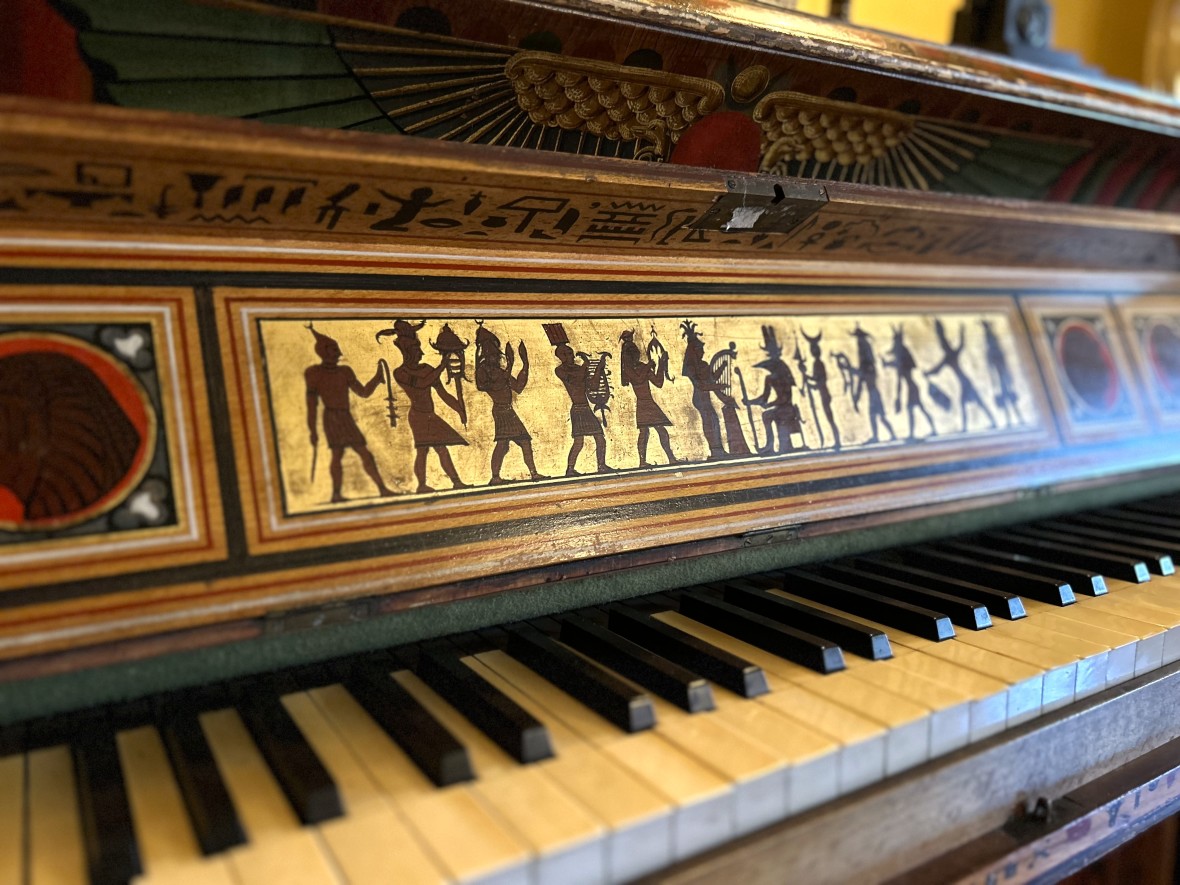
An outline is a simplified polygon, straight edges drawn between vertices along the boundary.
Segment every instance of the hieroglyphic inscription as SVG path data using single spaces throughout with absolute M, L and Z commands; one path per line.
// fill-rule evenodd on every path
M 700 224 L 720 194 L 688 188 L 632 188 L 630 193 L 573 180 L 516 185 L 499 180 L 455 182 L 396 176 L 326 174 L 235 168 L 208 162 L 179 163 L 155 159 L 118 161 L 50 152 L 31 154 L 0 150 L 0 224 L 29 222 L 150 224 L 155 228 L 294 232 L 472 243 L 562 246 L 585 249 L 773 255 L 818 259 L 879 260 L 983 264 L 1168 267 L 1180 260 L 1176 245 L 1168 236 L 1106 230 L 1100 235 L 1063 226 L 942 216 L 914 210 L 830 203 L 790 230 L 745 229 L 733 223 L 710 231 Z

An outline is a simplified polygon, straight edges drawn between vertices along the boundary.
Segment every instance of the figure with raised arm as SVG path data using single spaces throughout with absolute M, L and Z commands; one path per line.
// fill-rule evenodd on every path
M 365 472 L 377 487 L 380 496 L 388 497 L 394 494 L 384 483 L 364 436 L 351 413 L 350 393 L 368 399 L 384 377 L 381 367 L 366 384 L 361 384 L 350 367 L 340 365 L 343 355 L 338 341 L 314 329 L 309 323 L 308 327 L 315 339 L 314 350 L 321 363 L 308 367 L 305 371 L 307 422 L 313 454 L 318 446 L 318 406 L 323 402 L 322 423 L 331 457 L 329 472 L 332 484 L 332 503 L 345 501 L 342 491 L 344 451 L 349 448 L 356 452 Z
M 961 366 L 961 358 L 965 343 L 965 326 L 960 322 L 957 344 L 952 344 L 947 336 L 945 327 L 941 319 L 937 319 L 934 324 L 936 336 L 943 351 L 943 359 L 936 365 L 924 373 L 928 378 L 948 367 L 957 380 L 960 388 L 960 406 L 962 429 L 965 433 L 968 428 L 968 406 L 973 405 L 982 410 L 992 429 L 997 427 L 994 417 L 980 396 L 975 386 Z
M 531 436 L 514 409 L 513 398 L 524 390 L 529 378 L 529 361 L 527 348 L 522 340 L 519 345 L 520 371 L 514 376 L 515 354 L 510 343 L 502 347 L 498 338 L 480 322 L 475 341 L 476 345 L 474 382 L 476 389 L 488 394 L 492 402 L 492 413 L 495 445 L 491 454 L 490 466 L 491 474 L 490 485 L 498 485 L 506 482 L 501 475 L 501 468 L 512 443 L 519 447 L 532 481 L 543 478 L 535 466 Z

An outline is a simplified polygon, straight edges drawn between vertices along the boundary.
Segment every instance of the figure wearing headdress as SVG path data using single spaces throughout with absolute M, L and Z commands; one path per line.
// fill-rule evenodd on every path
M 445 361 L 434 367 L 422 361 L 423 352 L 417 332 L 425 326 L 425 320 L 414 324 L 400 319 L 395 322 L 393 329 L 378 334 L 378 338 L 392 334 L 403 361 L 393 372 L 394 379 L 404 391 L 410 404 L 408 418 L 416 450 L 414 470 L 418 482 L 417 493 L 434 491 L 427 483 L 427 457 L 430 450 L 435 452 L 444 472 L 456 489 L 469 488 L 460 478 L 448 450 L 449 445 L 467 445 L 466 440 L 436 413 L 432 394 L 437 393 L 440 399 L 457 414 L 461 414 L 461 404 L 456 396 L 447 391 L 440 378 L 447 369 Z M 444 333 L 449 332 L 449 327 L 444 327 Z
M 897 382 L 894 405 L 894 413 L 900 413 L 902 405 L 903 390 L 909 423 L 909 440 L 916 439 L 915 411 L 920 411 L 926 419 L 932 436 L 938 434 L 931 416 L 922 401 L 919 385 L 914 379 L 914 375 L 917 370 L 917 363 L 904 338 L 904 323 L 893 327 L 893 338 L 889 359 L 884 360 L 884 365 L 895 370 L 897 374 Z
M 488 394 L 491 400 L 495 442 L 490 461 L 491 485 L 502 484 L 501 469 L 511 443 L 517 443 L 532 480 L 544 478 L 536 470 L 530 434 L 514 409 L 513 398 L 524 390 L 529 378 L 529 361 L 527 348 L 522 340 L 519 345 L 520 371 L 514 378 L 513 373 L 516 356 L 510 343 L 502 347 L 498 337 L 480 323 L 477 330 L 474 378 L 476 389 Z
M 876 358 L 872 343 L 872 336 L 857 324 L 852 334 L 857 340 L 857 348 L 858 360 L 856 385 L 853 392 L 854 407 L 858 402 L 862 393 L 867 393 L 871 435 L 870 442 L 874 443 L 879 441 L 878 423 L 882 424 L 889 433 L 891 440 L 896 440 L 896 435 L 887 418 L 879 388 Z
M 586 437 L 594 439 L 597 472 L 602 473 L 611 470 L 606 461 L 606 445 L 603 427 L 590 405 L 589 391 L 608 389 L 606 359 L 595 360 L 585 353 L 574 353 L 562 323 L 551 323 L 543 327 L 559 361 L 554 372 L 563 385 L 570 399 L 570 425 L 572 441 L 567 460 L 566 476 L 577 476 L 576 464 Z
M 1018 397 L 1013 381 L 1013 377 L 1001 344 L 989 321 L 981 319 L 981 323 L 985 337 L 986 357 L 993 385 L 995 405 L 1002 410 L 1008 425 L 1015 423 L 1023 423 L 1023 418 L 1017 405 Z
M 943 359 L 933 368 L 924 372 L 928 378 L 948 367 L 959 383 L 960 391 L 960 406 L 962 429 L 965 433 L 968 428 L 968 406 L 972 404 L 981 409 L 993 429 L 997 426 L 995 419 L 980 396 L 975 386 L 963 369 L 960 362 L 965 342 L 965 326 L 960 322 L 958 341 L 957 345 L 952 345 L 946 333 L 945 327 L 941 319 L 937 319 L 934 324 L 936 336 L 943 351 Z
M 380 367 L 369 381 L 362 385 L 350 367 L 340 365 L 342 351 L 336 340 L 316 330 L 309 323 L 308 328 L 315 340 L 314 349 L 321 362 L 305 369 L 307 422 L 313 453 L 318 445 L 318 403 L 323 402 L 322 423 L 331 458 L 329 472 L 332 484 L 332 502 L 345 501 L 342 491 L 344 450 L 350 448 L 356 452 L 366 473 L 375 484 L 381 496 L 388 497 L 394 494 L 384 483 L 365 438 L 351 414 L 350 393 L 367 399 L 384 379 L 384 372 Z
M 762 418 L 767 441 L 759 450 L 759 454 L 771 454 L 775 452 L 775 433 L 778 439 L 777 452 L 781 454 L 793 450 L 792 433 L 801 433 L 802 429 L 798 410 L 793 401 L 793 391 L 796 386 L 796 381 L 788 365 L 781 358 L 782 348 L 772 327 L 763 325 L 762 329 L 763 341 L 761 348 L 767 357 L 754 366 L 767 372 L 762 393 L 756 398 L 746 400 L 745 405 L 758 406 L 763 409 Z
M 648 467 L 647 454 L 650 431 L 654 428 L 670 465 L 678 462 L 673 453 L 667 428 L 673 424 L 653 398 L 651 385 L 661 389 L 668 374 L 668 351 L 661 346 L 658 350 L 658 357 L 644 361 L 639 345 L 635 343 L 633 330 L 626 330 L 621 334 L 620 369 L 622 385 L 633 387 L 636 403 L 635 419 L 638 431 L 638 445 L 639 467 Z
M 809 352 L 813 359 L 811 373 L 804 375 L 804 383 L 819 395 L 821 406 L 832 431 L 835 449 L 839 450 L 841 446 L 841 436 L 833 414 L 832 405 L 832 395 L 829 388 L 828 375 L 826 365 L 822 357 L 821 343 L 823 335 L 822 331 L 813 337 L 803 331 L 803 335 L 809 345 Z
M 681 331 L 686 343 L 681 372 L 684 377 L 688 378 L 693 387 L 692 403 L 700 415 L 703 434 L 710 452 L 709 461 L 726 458 L 727 454 L 722 444 L 720 422 L 712 404 L 711 393 L 723 391 L 723 385 L 719 384 L 704 357 L 704 342 L 698 333 L 696 324 L 689 320 L 681 322 Z

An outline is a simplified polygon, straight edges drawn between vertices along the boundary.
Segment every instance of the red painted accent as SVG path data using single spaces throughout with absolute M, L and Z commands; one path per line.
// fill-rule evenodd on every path
M 0 485 L 0 523 L 6 523 L 13 524 L 22 522 L 24 517 L 24 504 L 8 487 Z
M 91 75 L 78 50 L 76 32 L 50 5 L 48 0 L 3 0 L 0 4 L 0 92 L 66 100 L 88 102 L 93 100 L 93 85 Z
M 1047 197 L 1048 201 L 1063 202 L 1072 202 L 1079 188 L 1099 160 L 1099 152 L 1091 151 L 1072 164 L 1058 179 L 1049 190 Z
M 1066 339 L 1072 335 L 1078 335 L 1088 339 L 1093 344 L 1098 355 L 1102 359 L 1106 373 L 1106 385 L 1102 393 L 1102 404 L 1105 410 L 1109 411 L 1117 404 L 1120 392 L 1119 377 L 1113 356 L 1106 342 L 1090 324 L 1082 321 L 1070 321 L 1063 324 L 1057 333 L 1055 347 L 1058 363 L 1064 371 L 1065 380 L 1073 386 L 1069 378 L 1069 366 L 1065 355 Z
M 1095 201 L 1095 205 L 1112 206 L 1116 204 L 1126 188 L 1130 186 L 1134 180 L 1155 155 L 1155 151 L 1148 151 L 1138 150 L 1133 152 L 1115 167 L 1101 187 Z
M 153 419 L 136 384 L 119 366 L 113 358 L 81 343 L 75 344 L 63 338 L 17 333 L 0 336 L 0 358 L 27 353 L 54 353 L 69 357 L 93 372 L 122 410 L 139 435 L 139 446 L 124 479 L 105 495 L 83 510 L 71 515 L 71 521 L 84 513 L 100 513 L 116 499 L 127 493 L 126 479 L 140 476 L 144 464 L 153 454 L 148 445 L 151 440 L 149 430 Z M 29 528 L 36 528 L 39 520 L 22 523 Z M 58 524 L 61 518 L 54 518 L 46 523 Z
M 1156 174 L 1140 196 L 1136 204 L 1135 208 L 1148 211 L 1156 209 L 1173 188 L 1180 174 L 1180 154 L 1172 153 L 1165 158 Z
M 741 112 L 725 111 L 711 114 L 691 125 L 682 135 L 673 150 L 670 161 L 675 164 L 706 167 L 745 172 L 758 172 L 761 152 L 761 130 L 751 118 Z

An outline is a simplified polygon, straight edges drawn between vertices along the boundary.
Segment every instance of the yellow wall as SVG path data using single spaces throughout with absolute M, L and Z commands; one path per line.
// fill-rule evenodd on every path
M 1078 53 L 1088 63 L 1100 67 L 1111 76 L 1140 81 L 1143 67 L 1142 58 L 1152 0 L 1054 0 L 1054 45 L 1058 48 Z M 945 43 L 950 40 L 955 12 L 964 5 L 964 0 L 852 0 L 852 20 L 856 24 L 926 40 Z M 799 0 L 797 8 L 801 11 L 818 14 L 827 14 L 829 0 Z

